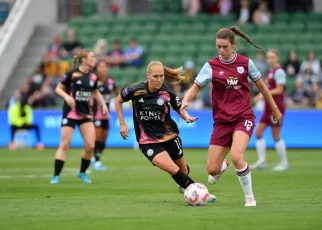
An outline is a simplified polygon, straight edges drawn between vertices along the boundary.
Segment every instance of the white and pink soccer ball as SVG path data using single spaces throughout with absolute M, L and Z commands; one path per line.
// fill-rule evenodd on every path
M 187 187 L 184 194 L 184 198 L 187 204 L 191 205 L 192 206 L 203 206 L 207 203 L 209 195 L 209 193 L 207 188 L 205 185 L 198 183 L 193 183 Z

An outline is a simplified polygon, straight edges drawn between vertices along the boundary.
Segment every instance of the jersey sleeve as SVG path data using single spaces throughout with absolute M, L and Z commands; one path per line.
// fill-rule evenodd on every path
M 284 70 L 282 69 L 278 69 L 275 73 L 274 77 L 276 84 L 281 85 L 285 85 L 286 81 L 286 74 Z
M 194 81 L 194 83 L 201 87 L 205 87 L 210 81 L 211 83 L 212 75 L 212 69 L 209 63 L 208 62 L 204 64 L 204 65 L 197 76 Z
M 173 92 L 171 92 L 173 91 L 169 92 L 170 96 L 170 103 L 172 108 L 177 111 L 178 110 L 181 108 L 181 101 L 179 97 Z
M 61 83 L 67 88 L 70 86 L 72 80 L 72 76 L 73 72 L 69 71 L 67 72 L 61 77 L 60 82 Z
M 132 86 L 126 87 L 122 89 L 120 94 L 123 101 L 126 102 L 133 99 L 134 93 L 135 92 L 137 87 L 134 85 Z
M 261 74 L 259 70 L 256 67 L 254 63 L 250 58 L 249 60 L 248 67 L 248 71 L 250 79 L 255 82 L 256 81 L 260 78 L 261 78 Z

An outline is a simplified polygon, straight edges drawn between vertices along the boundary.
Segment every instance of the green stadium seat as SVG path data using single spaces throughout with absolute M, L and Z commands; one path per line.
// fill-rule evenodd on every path
M 287 13 L 279 13 L 277 14 L 273 14 L 273 20 L 274 24 L 284 23 L 288 23 L 290 19 L 290 15 Z
M 310 12 L 310 14 L 308 16 L 309 22 L 322 22 L 322 13 L 318 13 Z
M 95 14 L 96 12 L 97 14 L 97 0 L 82 0 L 82 11 L 85 17 L 86 16 L 91 16 Z
M 293 31 L 294 32 L 303 32 L 305 27 L 304 26 L 304 22 L 300 21 L 296 21 L 292 22 L 289 26 L 289 30 Z
M 290 14 L 290 21 L 291 23 L 296 22 L 303 22 L 307 21 L 309 15 L 308 13 L 296 12 L 297 13 Z
M 161 0 L 154 0 L 153 3 L 152 11 L 155 13 L 160 14 L 164 12 L 165 11 L 166 3 L 165 1 Z
M 172 1 L 168 1 L 167 6 L 168 4 L 168 9 L 170 13 L 178 13 L 182 12 L 181 0 L 170 0 Z

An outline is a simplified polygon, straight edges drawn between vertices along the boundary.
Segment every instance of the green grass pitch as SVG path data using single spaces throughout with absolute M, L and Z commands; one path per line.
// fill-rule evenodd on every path
M 38 230 L 52 230 L 63 229 L 70 230 L 89 229 L 134 230 L 151 229 L 197 229 L 202 230 L 206 229 L 229 230 L 239 229 L 256 230 L 276 229 L 281 230 L 322 229 L 322 150 L 288 150 L 290 170 L 286 172 L 272 172 L 271 169 L 279 159 L 273 150 L 268 151 L 268 169 L 260 171 L 252 171 L 253 187 L 257 202 L 257 207 L 244 207 L 244 199 L 242 191 L 232 165 L 216 185 L 207 185 L 206 160 L 207 150 L 203 149 L 185 150 L 185 157 L 191 168 L 191 175 L 194 180 L 204 184 L 208 187 L 210 192 L 216 195 L 218 200 L 216 204 L 208 204 L 203 207 L 191 207 L 184 203 L 183 195 L 178 193 L 176 185 L 168 174 L 151 165 L 140 152 L 129 149 L 106 149 L 103 155 L 103 161 L 108 167 L 107 172 L 91 172 L 90 177 L 94 184 L 82 184 L 76 177 L 80 161 L 80 149 L 73 149 L 69 151 L 60 185 L 50 185 L 49 181 L 53 171 L 53 160 L 55 149 L 40 151 L 30 149 L 11 152 L 5 149 L 0 149 L 0 230 L 9 230 L 25 229 Z M 255 150 L 247 150 L 246 157 L 249 162 L 254 162 L 256 155 Z

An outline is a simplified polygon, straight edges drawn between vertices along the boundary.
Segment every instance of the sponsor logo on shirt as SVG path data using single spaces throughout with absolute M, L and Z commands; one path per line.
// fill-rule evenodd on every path
M 226 89 L 233 89 L 237 90 L 241 88 L 241 85 L 238 85 L 238 78 L 236 77 L 229 77 L 227 80 L 227 82 L 228 86 L 227 84 Z

